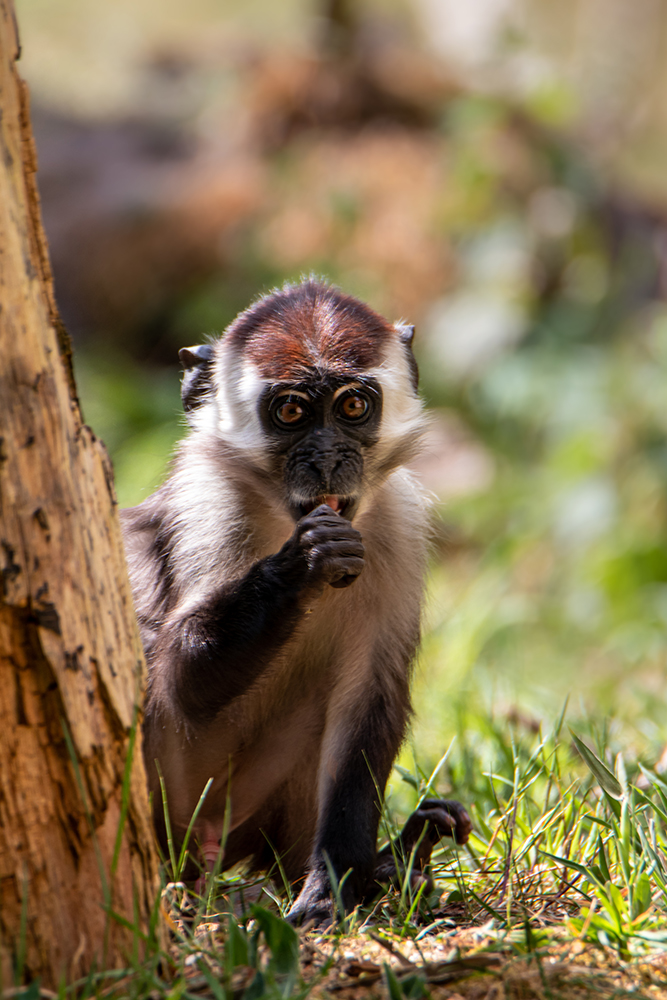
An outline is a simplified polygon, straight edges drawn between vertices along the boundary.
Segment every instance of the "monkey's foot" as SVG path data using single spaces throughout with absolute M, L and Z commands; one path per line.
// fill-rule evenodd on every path
M 472 823 L 466 810 L 459 802 L 451 800 L 428 800 L 423 801 L 417 810 L 408 819 L 399 837 L 391 844 L 386 846 L 379 854 L 375 874 L 376 881 L 387 882 L 403 876 L 403 871 L 397 871 L 396 859 L 401 869 L 413 857 L 413 867 L 409 877 L 412 885 L 416 890 L 422 882 L 426 882 L 428 892 L 432 886 L 430 878 L 422 873 L 429 861 L 433 849 L 442 836 L 452 837 L 457 844 L 466 844 L 472 829 Z
M 299 895 L 285 917 L 288 922 L 295 926 L 311 926 L 324 930 L 333 924 L 335 919 L 335 911 L 329 879 L 325 874 L 315 871 L 311 871 Z
M 472 830 L 472 823 L 466 810 L 458 801 L 426 799 L 408 819 L 399 838 L 405 850 L 411 851 L 417 842 L 429 841 L 432 848 L 442 836 L 452 837 L 456 843 L 462 845 L 466 843 Z
M 330 899 L 312 905 L 301 905 L 298 899 L 285 916 L 285 920 L 294 926 L 300 926 L 307 929 L 312 927 L 322 931 L 326 930 L 334 924 L 334 906 Z

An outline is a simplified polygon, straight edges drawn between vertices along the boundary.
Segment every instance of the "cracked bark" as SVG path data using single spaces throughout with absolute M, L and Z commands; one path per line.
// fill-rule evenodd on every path
M 143 662 L 123 556 L 110 463 L 103 446 L 81 419 L 72 369 L 69 340 L 57 312 L 35 178 L 36 160 L 30 125 L 27 88 L 17 75 L 18 39 L 11 0 L 0 0 L 0 545 L 0 973 L 0 991 L 13 983 L 19 952 L 24 952 L 25 980 L 39 976 L 46 987 L 84 975 L 93 966 L 111 968 L 125 964 L 133 936 L 104 912 L 110 893 L 113 910 L 145 931 L 156 890 L 156 862 L 139 741 L 131 761 L 127 816 L 122 824 L 122 785 L 136 703 L 143 674 Z M 115 873 L 111 865 L 120 825 L 120 845 Z M 26 933 L 21 932 L 23 906 L 27 907 Z

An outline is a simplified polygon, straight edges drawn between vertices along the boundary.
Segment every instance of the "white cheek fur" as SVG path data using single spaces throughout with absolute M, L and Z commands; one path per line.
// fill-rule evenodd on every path
M 385 348 L 383 361 L 374 369 L 369 370 L 367 374 L 375 378 L 383 389 L 383 410 L 378 449 L 383 456 L 389 454 L 397 448 L 402 441 L 409 441 L 420 435 L 425 430 L 425 418 L 421 401 L 414 394 L 410 369 L 408 363 L 405 344 L 401 343 L 397 335 Z
M 241 360 L 223 341 L 218 349 L 214 367 L 214 383 L 217 388 L 215 395 L 215 424 L 211 429 L 222 439 L 239 448 L 255 462 L 263 466 L 266 459 L 266 436 L 258 415 L 258 401 L 269 382 L 260 377 L 254 365 L 249 360 Z

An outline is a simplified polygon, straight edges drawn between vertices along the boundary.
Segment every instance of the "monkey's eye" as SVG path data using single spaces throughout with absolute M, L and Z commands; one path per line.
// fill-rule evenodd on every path
M 273 415 L 274 419 L 279 425 L 286 426 L 295 426 L 301 423 L 307 419 L 309 412 L 304 400 L 298 397 L 292 396 L 290 397 L 282 397 L 277 400 L 273 408 Z
M 348 421 L 359 422 L 369 414 L 370 408 L 369 401 L 362 395 L 354 391 L 350 391 L 341 398 L 338 403 L 338 413 Z

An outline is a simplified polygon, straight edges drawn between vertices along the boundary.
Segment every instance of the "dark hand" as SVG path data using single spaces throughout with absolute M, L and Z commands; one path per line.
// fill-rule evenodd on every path
M 322 504 L 299 520 L 292 536 L 275 557 L 277 561 L 287 561 L 304 573 L 306 585 L 315 587 L 326 583 L 336 588 L 345 587 L 353 583 L 364 568 L 364 548 L 360 534 L 349 521 L 333 511 L 328 505 Z

